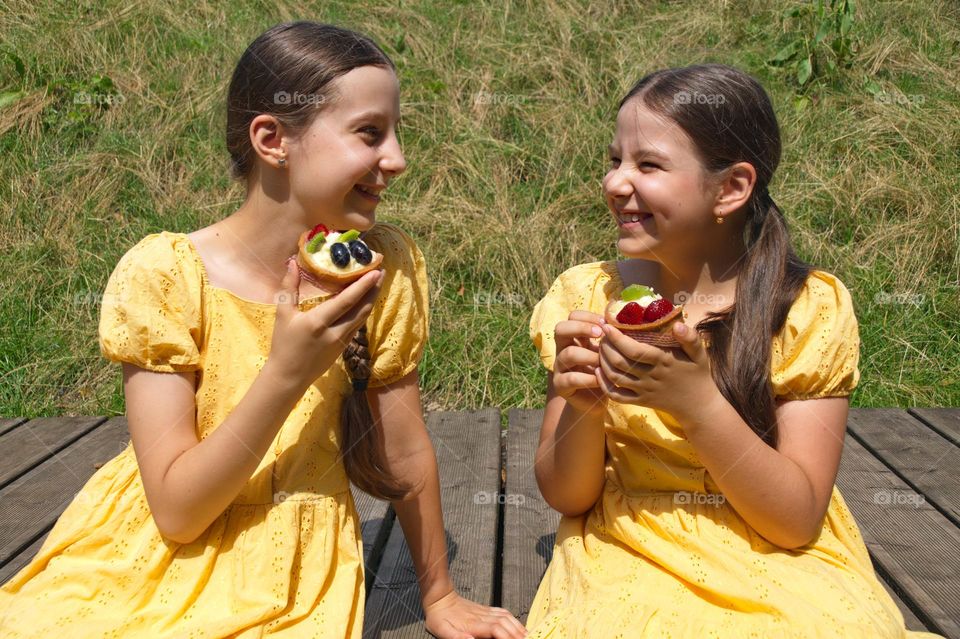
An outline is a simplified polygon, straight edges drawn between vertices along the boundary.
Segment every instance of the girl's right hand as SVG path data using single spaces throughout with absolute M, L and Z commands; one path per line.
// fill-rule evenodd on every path
M 582 412 L 591 412 L 602 408 L 606 399 L 595 373 L 600 366 L 600 361 L 598 344 L 593 341 L 603 336 L 602 327 L 604 320 L 601 315 L 585 311 L 572 311 L 567 320 L 558 323 L 555 328 L 556 355 L 553 376 L 553 385 L 558 395 L 562 396 L 571 406 Z
M 280 375 L 305 387 L 322 375 L 340 356 L 367 318 L 380 291 L 384 271 L 378 270 L 367 273 L 331 298 L 306 311 L 301 311 L 298 306 L 300 273 L 294 260 L 287 263 L 287 271 L 282 281 L 282 292 L 278 300 L 276 318 L 268 360 Z

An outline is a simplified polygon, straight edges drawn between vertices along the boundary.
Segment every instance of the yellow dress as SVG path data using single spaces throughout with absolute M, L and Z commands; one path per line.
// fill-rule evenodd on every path
M 611 403 L 604 418 L 607 457 L 604 492 L 593 509 L 583 516 L 561 518 L 551 562 L 540 585 L 528 617 L 529 639 L 743 638 L 828 637 L 868 639 L 933 636 L 905 631 L 902 615 L 877 579 L 855 521 L 835 487 L 819 538 L 799 551 L 786 551 L 765 541 L 727 504 L 678 424 L 669 414 L 645 407 Z M 858 382 L 858 327 L 847 288 L 832 275 L 815 270 L 792 307 L 783 330 L 772 342 L 772 384 L 777 397 L 794 399 L 849 395 Z M 534 310 L 529 329 L 545 366 L 552 371 L 555 353 L 554 326 L 576 308 L 600 313 L 623 286 L 613 261 L 580 265 L 562 273 Z
M 178 544 L 160 535 L 148 508 L 132 444 L 95 473 L 59 519 L 35 558 L 0 589 L 0 637 L 136 637 L 163 638 L 264 637 L 361 637 L 364 604 L 363 565 L 359 523 L 343 466 L 337 460 L 340 404 L 352 385 L 340 359 L 311 385 L 289 415 L 258 468 L 232 504 L 191 544 Z M 146 236 L 120 260 L 106 287 L 100 323 L 100 347 L 105 357 L 155 371 L 197 371 L 196 426 L 199 438 L 207 437 L 240 401 L 266 360 L 270 349 L 276 306 L 244 299 L 209 284 L 200 257 L 186 234 L 163 232 Z M 409 237 L 392 225 L 378 224 L 366 234 L 371 247 L 384 254 L 385 283 L 367 324 L 373 366 L 371 387 L 397 381 L 416 367 L 427 337 L 427 286 L 422 255 Z

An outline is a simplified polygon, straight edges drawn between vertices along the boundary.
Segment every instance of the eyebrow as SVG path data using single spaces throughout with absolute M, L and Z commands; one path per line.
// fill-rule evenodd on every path
M 640 149 L 638 155 L 638 156 L 647 158 L 647 157 L 664 161 L 668 161 L 667 157 L 657 152 L 650 149 Z M 616 151 L 614 145 L 608 145 L 608 154 L 611 156 L 615 155 Z

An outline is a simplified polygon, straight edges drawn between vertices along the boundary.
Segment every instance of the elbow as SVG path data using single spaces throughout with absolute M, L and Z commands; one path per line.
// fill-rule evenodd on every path
M 154 516 L 154 521 L 161 536 L 166 539 L 173 542 L 184 545 L 194 542 L 200 535 L 200 531 L 191 530 L 187 527 L 182 525 L 177 525 Z
M 819 521 L 817 526 L 791 530 L 781 530 L 764 536 L 771 543 L 785 550 L 800 550 L 814 542 L 819 536 L 822 527 Z

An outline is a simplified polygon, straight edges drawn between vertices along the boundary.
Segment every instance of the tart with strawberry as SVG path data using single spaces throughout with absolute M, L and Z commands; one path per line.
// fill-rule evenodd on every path
M 682 321 L 684 316 L 683 305 L 674 306 L 669 300 L 663 298 L 649 287 L 635 284 L 627 287 L 623 290 L 619 299 L 612 300 L 608 305 L 605 312 L 605 321 L 627 335 L 638 341 L 664 347 L 681 347 L 673 334 L 672 327 L 675 321 Z
M 379 267 L 384 256 L 372 250 L 361 238 L 361 233 L 353 229 L 341 232 L 329 230 L 326 226 L 319 224 L 313 229 L 306 231 L 300 236 L 297 259 L 302 271 L 318 280 L 332 281 L 341 284 L 347 284 L 358 279 L 364 274 Z

